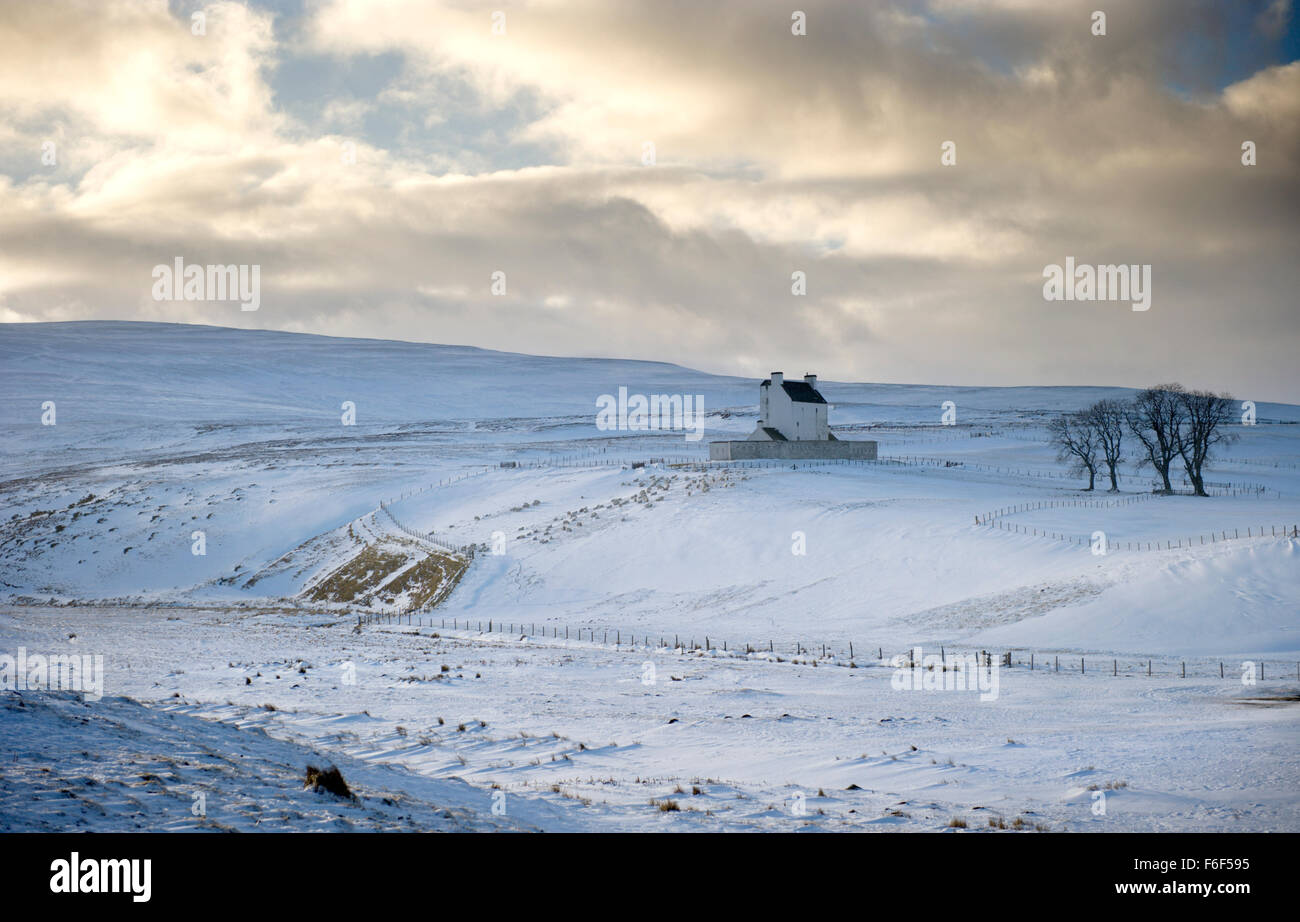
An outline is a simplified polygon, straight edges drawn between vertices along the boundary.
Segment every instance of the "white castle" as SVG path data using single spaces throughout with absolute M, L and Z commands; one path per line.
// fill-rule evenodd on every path
M 777 371 L 760 384 L 759 417 L 755 430 L 743 441 L 710 442 L 710 460 L 742 460 L 764 458 L 795 459 L 843 458 L 874 460 L 878 454 L 876 441 L 839 439 L 829 430 L 828 417 L 829 405 L 817 388 L 817 375 L 808 373 L 801 381 L 786 381 L 782 372 Z

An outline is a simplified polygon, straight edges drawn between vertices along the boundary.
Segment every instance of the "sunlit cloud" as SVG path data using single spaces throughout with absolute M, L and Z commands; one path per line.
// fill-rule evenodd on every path
M 6 320 L 151 319 L 461 343 L 522 351 L 653 358 L 743 375 L 799 364 L 837 378 L 945 383 L 1140 384 L 1176 378 L 1261 398 L 1300 400 L 1295 305 L 1300 143 L 1300 64 L 1276 58 L 1278 43 L 1293 25 L 1289 5 L 1257 2 L 1240 22 L 1211 3 L 1156 2 L 1112 15 L 1104 38 L 1089 31 L 1091 4 L 1068 2 L 806 4 L 807 36 L 791 35 L 789 5 L 533 2 L 505 10 L 504 34 L 494 33 L 494 3 L 320 3 L 295 16 L 265 6 L 229 2 L 182 8 L 160 1 L 9 4 L 0 9 L 0 301 Z M 150 268 L 182 254 L 188 261 L 260 264 L 264 294 L 255 314 L 220 304 L 155 302 L 149 295 Z M 1152 263 L 1153 309 L 1044 302 L 1041 270 L 1071 254 L 1088 263 Z M 1211 36 L 1232 51 L 1236 76 L 1199 85 L 1186 61 Z M 792 272 L 806 273 L 807 295 L 791 294 Z M 1256 145 L 1257 166 L 1241 165 L 1243 141 Z M 953 142 L 955 164 L 940 162 L 943 142 Z M 490 290 L 497 271 L 509 281 L 502 295 Z M 204 34 L 194 34 L 191 12 L 204 13 Z

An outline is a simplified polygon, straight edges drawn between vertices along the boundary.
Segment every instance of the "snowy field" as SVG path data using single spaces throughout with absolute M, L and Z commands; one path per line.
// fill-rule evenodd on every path
M 1208 474 L 1216 496 L 1152 496 L 1152 473 L 1126 465 L 1119 495 L 1083 494 L 1045 439 L 1050 415 L 1129 392 L 1113 388 L 991 388 L 821 383 L 839 436 L 879 441 L 879 464 L 708 464 L 707 440 L 744 437 L 756 417 L 756 383 L 654 363 L 522 356 L 473 349 L 150 324 L 79 323 L 0 326 L 0 500 L 0 653 L 102 655 L 104 698 L 1 692 L 0 827 L 7 829 L 876 829 L 973 831 L 1300 830 L 1300 542 L 1284 533 L 1300 523 L 1300 407 L 1264 403 Z M 597 430 L 596 399 L 623 386 L 632 392 L 704 395 L 706 437 Z M 982 689 L 901 688 L 895 659 L 916 647 L 945 659 L 987 651 Z M 302 791 L 306 765 L 338 765 L 359 799 Z M 477 547 L 461 574 L 445 547 Z M 940 425 L 943 401 L 957 405 L 957 426 Z M 1112 550 L 1091 552 L 1098 531 Z M 57 423 L 41 425 L 47 400 Z

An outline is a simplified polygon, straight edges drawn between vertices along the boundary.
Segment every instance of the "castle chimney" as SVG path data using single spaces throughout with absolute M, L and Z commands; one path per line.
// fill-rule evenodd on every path
M 817 375 L 813 374 L 806 374 L 804 377 L 804 382 L 811 386 L 811 387 L 816 388 L 817 384 Z
M 778 371 L 771 372 L 771 381 L 773 387 L 781 387 L 783 383 L 783 373 Z

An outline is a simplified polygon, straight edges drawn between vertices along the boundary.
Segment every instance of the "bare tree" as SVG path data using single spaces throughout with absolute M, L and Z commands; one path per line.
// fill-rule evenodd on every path
M 1179 454 L 1182 459 L 1189 479 L 1197 496 L 1207 496 L 1204 486 L 1203 469 L 1214 446 L 1229 444 L 1239 436 L 1224 428 L 1230 417 L 1230 408 L 1236 401 L 1228 394 L 1217 395 L 1208 391 L 1182 391 L 1177 395 L 1184 419 L 1183 435 L 1179 442 Z
M 1121 402 L 1107 399 L 1099 401 L 1088 408 L 1084 413 L 1096 432 L 1098 449 L 1102 460 L 1108 470 L 1110 482 L 1110 492 L 1118 492 L 1117 469 L 1123 459 L 1123 437 L 1126 426 L 1127 408 Z
M 1095 489 L 1095 479 L 1097 468 L 1097 455 L 1099 439 L 1096 427 L 1086 412 L 1076 412 L 1052 418 L 1047 427 L 1051 443 L 1058 449 L 1057 460 L 1072 462 L 1072 470 L 1076 473 L 1087 473 L 1089 480 L 1087 491 Z
M 1178 456 L 1182 447 L 1185 409 L 1180 396 L 1186 389 L 1175 383 L 1148 388 L 1138 393 L 1128 409 L 1126 420 L 1129 429 L 1142 446 L 1142 455 L 1139 460 L 1139 467 L 1150 464 L 1162 478 L 1164 493 L 1174 492 L 1168 472 L 1173 459 Z

